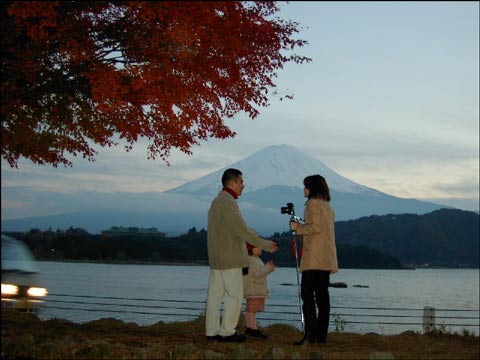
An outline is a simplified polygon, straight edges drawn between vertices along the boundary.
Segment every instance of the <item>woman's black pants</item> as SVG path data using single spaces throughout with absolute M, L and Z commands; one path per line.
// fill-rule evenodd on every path
M 309 341 L 322 342 L 326 342 L 328 330 L 330 311 L 330 303 L 328 287 L 330 275 L 330 271 L 318 270 L 307 270 L 302 272 L 301 287 L 301 295 L 303 303 L 303 310 L 305 325 L 305 336 Z

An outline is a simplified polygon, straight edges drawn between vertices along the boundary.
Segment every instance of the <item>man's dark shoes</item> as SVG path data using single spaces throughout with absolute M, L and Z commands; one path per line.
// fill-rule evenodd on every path
M 269 336 L 263 333 L 258 329 L 252 329 L 247 327 L 245 333 L 245 334 L 250 336 L 259 338 L 263 339 L 267 339 L 268 337 Z
M 220 337 L 223 338 L 219 341 L 224 342 L 242 342 L 246 340 L 246 336 L 244 334 L 240 334 L 236 333 L 235 334 L 228 336 Z
M 220 335 L 217 335 L 213 336 L 207 336 L 207 340 L 208 342 L 217 341 L 222 341 L 222 337 Z

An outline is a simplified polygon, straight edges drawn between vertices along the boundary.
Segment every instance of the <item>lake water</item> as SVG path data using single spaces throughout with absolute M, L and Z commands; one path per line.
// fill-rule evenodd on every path
M 107 317 L 111 317 L 141 325 L 149 325 L 161 321 L 182 321 L 196 318 L 204 311 L 209 272 L 209 266 L 128 265 L 82 263 L 39 262 L 42 278 L 50 293 L 39 315 L 41 319 L 61 318 L 80 323 Z M 338 273 L 331 276 L 331 282 L 345 282 L 348 288 L 330 288 L 331 308 L 330 331 L 338 330 L 347 332 L 393 334 L 407 330 L 422 331 L 422 319 L 424 306 L 435 307 L 436 326 L 451 332 L 460 332 L 464 329 L 479 334 L 479 269 L 364 270 L 341 269 Z M 257 316 L 260 326 L 275 323 L 288 323 L 301 329 L 296 268 L 277 268 L 268 278 L 271 296 L 266 300 L 266 311 Z

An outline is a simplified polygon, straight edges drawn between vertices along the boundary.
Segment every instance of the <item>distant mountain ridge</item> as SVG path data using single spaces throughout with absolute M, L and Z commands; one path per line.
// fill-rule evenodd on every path
M 337 221 L 354 219 L 371 215 L 400 214 L 424 214 L 447 206 L 412 199 L 404 199 L 392 196 L 352 181 L 340 175 L 312 156 L 289 145 L 279 145 L 267 147 L 237 162 L 163 193 L 91 193 L 63 195 L 62 201 L 67 200 L 71 203 L 81 203 L 79 210 L 56 215 L 18 219 L 2 220 L 2 228 L 6 231 L 25 231 L 34 227 L 38 229 L 80 227 L 91 233 L 98 233 L 113 226 L 155 227 L 169 235 L 180 234 L 193 226 L 200 229 L 206 227 L 206 214 L 211 201 L 221 189 L 221 176 L 226 168 L 236 168 L 243 172 L 246 186 L 244 192 L 238 201 L 247 224 L 262 235 L 269 235 L 274 232 L 288 229 L 288 217 L 280 213 L 280 208 L 288 202 L 294 203 L 297 215 L 303 215 L 305 199 L 303 195 L 303 178 L 309 175 L 320 173 L 326 178 L 330 188 Z
M 453 209 L 441 209 L 422 215 L 406 214 L 398 215 L 370 216 L 354 220 L 335 222 L 335 229 L 336 240 L 338 245 L 367 246 L 373 248 L 383 253 L 391 255 L 399 259 L 405 264 L 454 267 L 468 267 L 479 268 L 480 243 L 480 217 L 476 212 Z

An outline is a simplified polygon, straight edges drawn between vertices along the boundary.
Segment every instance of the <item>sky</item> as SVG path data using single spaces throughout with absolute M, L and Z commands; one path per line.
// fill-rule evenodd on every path
M 479 2 L 468 1 L 412 2 L 280 2 L 280 17 L 298 22 L 302 31 L 295 37 L 309 41 L 307 45 L 294 51 L 313 60 L 307 64 L 288 64 L 279 72 L 275 82 L 279 93 L 293 93 L 293 100 L 282 100 L 272 95 L 269 107 L 259 109 L 261 114 L 253 121 L 242 113 L 225 123 L 237 133 L 235 138 L 227 140 L 210 140 L 192 148 L 193 156 L 174 150 L 169 160 L 170 166 L 161 160 L 147 160 L 147 142 L 140 141 L 131 152 L 125 152 L 122 146 L 104 149 L 99 147 L 95 163 L 73 157 L 74 167 L 62 168 L 36 165 L 21 159 L 18 169 L 13 169 L 2 159 L 1 171 L 2 219 L 67 212 L 68 205 L 48 201 L 50 194 L 80 194 L 84 192 L 163 192 L 236 162 L 270 145 L 288 144 L 308 153 L 344 177 L 361 184 L 398 197 L 426 200 L 469 210 L 479 209 Z

